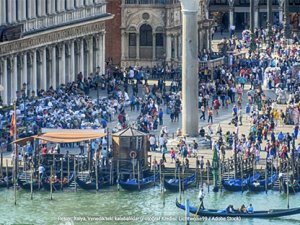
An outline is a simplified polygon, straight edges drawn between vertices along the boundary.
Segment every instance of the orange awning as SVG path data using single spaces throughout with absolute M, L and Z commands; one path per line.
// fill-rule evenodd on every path
M 88 132 L 80 133 L 65 133 L 61 132 L 63 133 L 48 133 L 37 136 L 35 136 L 36 139 L 40 139 L 48 142 L 61 143 L 71 143 L 76 142 L 87 141 L 100 138 L 105 136 L 108 134 L 104 133 L 86 133 Z
M 15 143 L 21 146 L 26 145 L 27 141 L 32 141 L 33 140 L 35 136 L 31 136 L 29 137 L 21 138 L 16 140 L 10 143 L 13 144 Z

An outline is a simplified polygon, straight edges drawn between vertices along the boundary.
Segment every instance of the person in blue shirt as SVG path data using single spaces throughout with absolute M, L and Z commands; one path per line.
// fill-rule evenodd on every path
M 282 143 L 282 142 L 284 139 L 284 135 L 281 131 L 278 135 L 278 137 L 277 137 L 280 143 Z
M 159 125 L 163 125 L 163 110 L 161 109 L 160 108 L 158 116 L 159 118 Z
M 247 209 L 247 212 L 250 213 L 254 213 L 254 209 L 252 205 L 251 203 Z
M 31 142 L 27 142 L 26 151 L 26 155 L 29 157 L 31 157 L 33 152 L 33 149 L 30 143 Z

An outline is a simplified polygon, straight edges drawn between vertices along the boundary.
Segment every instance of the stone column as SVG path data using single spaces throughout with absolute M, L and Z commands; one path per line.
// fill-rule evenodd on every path
M 53 1 L 49 0 L 51 1 L 48 0 L 47 3 L 47 12 L 46 13 L 51 15 L 52 14 L 56 13 L 55 12 L 55 7 L 56 1 Z
M 27 86 L 28 80 L 28 74 L 27 63 L 28 65 L 27 58 L 27 53 L 26 51 L 23 55 L 23 62 L 22 71 L 22 75 L 23 83 L 26 83 L 25 92 L 27 95 L 27 90 L 28 84 Z
M 8 23 L 15 23 L 16 21 L 16 0 L 9 0 L 8 2 L 7 0 L 8 7 L 7 5 L 8 9 L 7 13 L 8 15 Z
M 42 81 L 42 86 L 41 84 L 42 89 L 47 90 L 47 77 L 48 79 L 47 72 L 47 49 L 45 46 L 42 51 L 42 75 L 41 73 L 42 77 L 41 79 Z
M 34 91 L 36 96 L 37 92 L 37 50 L 34 50 L 33 53 L 32 69 L 32 91 Z
M 282 0 L 281 5 L 283 6 L 284 10 L 284 36 L 286 39 L 290 38 L 289 20 L 289 1 L 287 0 Z
M 103 48 L 103 54 L 102 67 L 101 65 L 102 70 L 102 74 L 105 74 L 106 64 L 106 53 L 105 55 L 106 47 L 105 49 L 106 43 L 106 39 L 105 32 L 103 32 L 102 44 Z
M 8 105 L 8 87 L 7 83 L 8 85 L 8 80 L 7 75 L 8 77 L 7 70 L 7 60 L 8 59 L 4 58 L 2 60 L 2 65 L 1 67 L 3 76 L 2 85 L 4 88 L 4 89 L 1 93 L 2 98 L 3 102 L 4 105 Z
M 61 47 L 60 45 L 60 52 L 59 56 L 60 54 L 59 67 L 59 85 L 64 84 L 65 84 L 66 70 L 65 52 L 65 43 L 62 43 Z
M 281 2 L 282 1 L 284 0 L 279 0 L 279 23 L 283 24 L 284 20 L 283 21 L 284 17 L 284 7 L 282 7 Z
M 6 7 L 6 0 L 0 0 L 0 25 L 5 25 L 7 21 L 6 20 L 6 12 L 7 14 Z
M 22 21 L 26 19 L 26 9 L 27 5 L 26 4 L 26 0 L 18 0 L 18 13 L 17 17 L 18 16 L 17 20 L 20 21 Z
M 103 67 L 104 58 L 103 47 L 103 34 L 101 34 L 99 35 L 98 44 L 99 57 L 98 59 L 99 61 L 97 62 L 97 66 L 100 66 L 100 72 L 102 75 L 103 70 L 102 66 Z
M 67 0 L 67 10 L 71 10 L 74 9 L 75 5 L 74 3 L 76 2 L 73 0 Z
M 139 60 L 140 58 L 140 35 L 138 32 L 136 35 L 136 60 Z
M 271 39 L 272 38 L 270 38 L 272 34 L 273 18 L 272 5 L 272 1 L 267 1 L 267 20 L 268 34 L 268 38 L 267 38 L 270 45 Z
M 28 15 L 29 19 L 36 18 L 36 1 L 34 0 L 29 0 L 27 1 L 28 5 L 27 3 Z
M 94 72 L 93 69 L 94 71 L 93 58 L 94 58 L 93 55 L 94 55 L 93 48 L 93 36 L 91 36 L 88 41 L 88 61 L 89 59 L 88 66 L 88 74 L 86 75 L 90 76 L 90 74 Z
M 56 61 L 56 46 L 53 46 L 52 48 L 52 52 L 51 59 L 52 61 L 51 66 L 52 68 L 51 67 L 52 76 L 51 74 L 52 78 L 52 84 L 51 84 L 54 90 L 56 89 L 56 66 L 57 68 Z
M 254 1 L 252 1 L 254 0 L 250 1 L 250 30 L 253 34 L 254 32 L 255 29 L 254 28 L 255 25 L 254 24 Z
M 38 5 L 38 16 L 41 17 L 46 15 L 46 0 L 39 0 Z
M 124 60 L 125 58 L 125 50 L 126 40 L 125 42 L 126 36 L 125 38 L 126 33 L 125 30 L 122 30 L 121 33 L 121 44 L 122 42 L 121 47 L 121 60 Z
M 77 8 L 79 7 L 83 7 L 84 3 L 83 4 L 83 0 L 75 0 L 75 4 Z
M 259 0 L 254 0 L 254 24 L 255 28 L 259 28 Z
M 84 70 L 84 41 L 82 38 L 80 41 L 80 65 L 79 72 L 82 72 L 83 76 L 84 77 L 85 77 Z
M 166 61 L 171 61 L 171 53 L 172 47 L 171 38 L 171 34 L 169 33 L 167 33 L 166 38 Z
M 174 36 L 174 59 L 177 60 L 178 60 L 178 36 L 176 33 Z
M 153 54 L 152 52 L 153 56 L 152 58 L 154 59 L 152 60 L 156 60 L 156 33 L 153 33 L 153 38 L 152 43 L 153 41 Z
M 198 91 L 198 71 L 197 48 L 198 50 L 197 32 L 198 28 L 197 23 L 197 14 L 199 5 L 197 0 L 181 0 L 182 16 L 182 46 L 183 50 L 182 57 L 182 131 L 183 135 L 187 136 L 196 137 L 198 136 Z
M 69 69 L 70 76 L 70 80 L 71 82 L 76 80 L 75 67 L 75 53 L 74 40 L 71 40 L 69 51 L 70 51 L 70 71 Z
M 230 0 L 228 1 L 229 5 L 229 29 L 228 29 L 230 32 L 230 28 L 234 25 L 234 0 Z
M 14 55 L 11 61 L 13 65 L 12 66 L 12 70 L 11 75 L 13 76 L 11 80 L 11 98 L 12 102 L 17 99 L 16 92 L 17 90 L 18 92 L 18 59 L 17 55 Z

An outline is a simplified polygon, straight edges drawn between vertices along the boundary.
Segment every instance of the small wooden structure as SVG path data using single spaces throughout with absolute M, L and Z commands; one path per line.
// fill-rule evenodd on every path
M 132 170 L 133 166 L 131 165 L 139 163 L 141 170 L 146 170 L 148 167 L 148 161 L 147 163 L 148 156 L 148 152 L 150 148 L 149 146 L 148 135 L 133 128 L 129 127 L 112 135 L 112 141 L 113 155 L 114 163 L 119 163 L 120 170 Z M 114 164 L 115 168 L 118 166 Z

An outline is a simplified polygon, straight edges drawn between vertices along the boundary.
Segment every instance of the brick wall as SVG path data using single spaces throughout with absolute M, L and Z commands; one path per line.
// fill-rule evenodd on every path
M 121 23 L 121 0 L 107 0 L 107 12 L 113 14 L 115 18 L 106 22 L 106 47 L 105 58 L 106 62 L 111 59 L 111 63 L 115 65 L 120 65 L 121 57 L 121 29 L 120 31 Z

